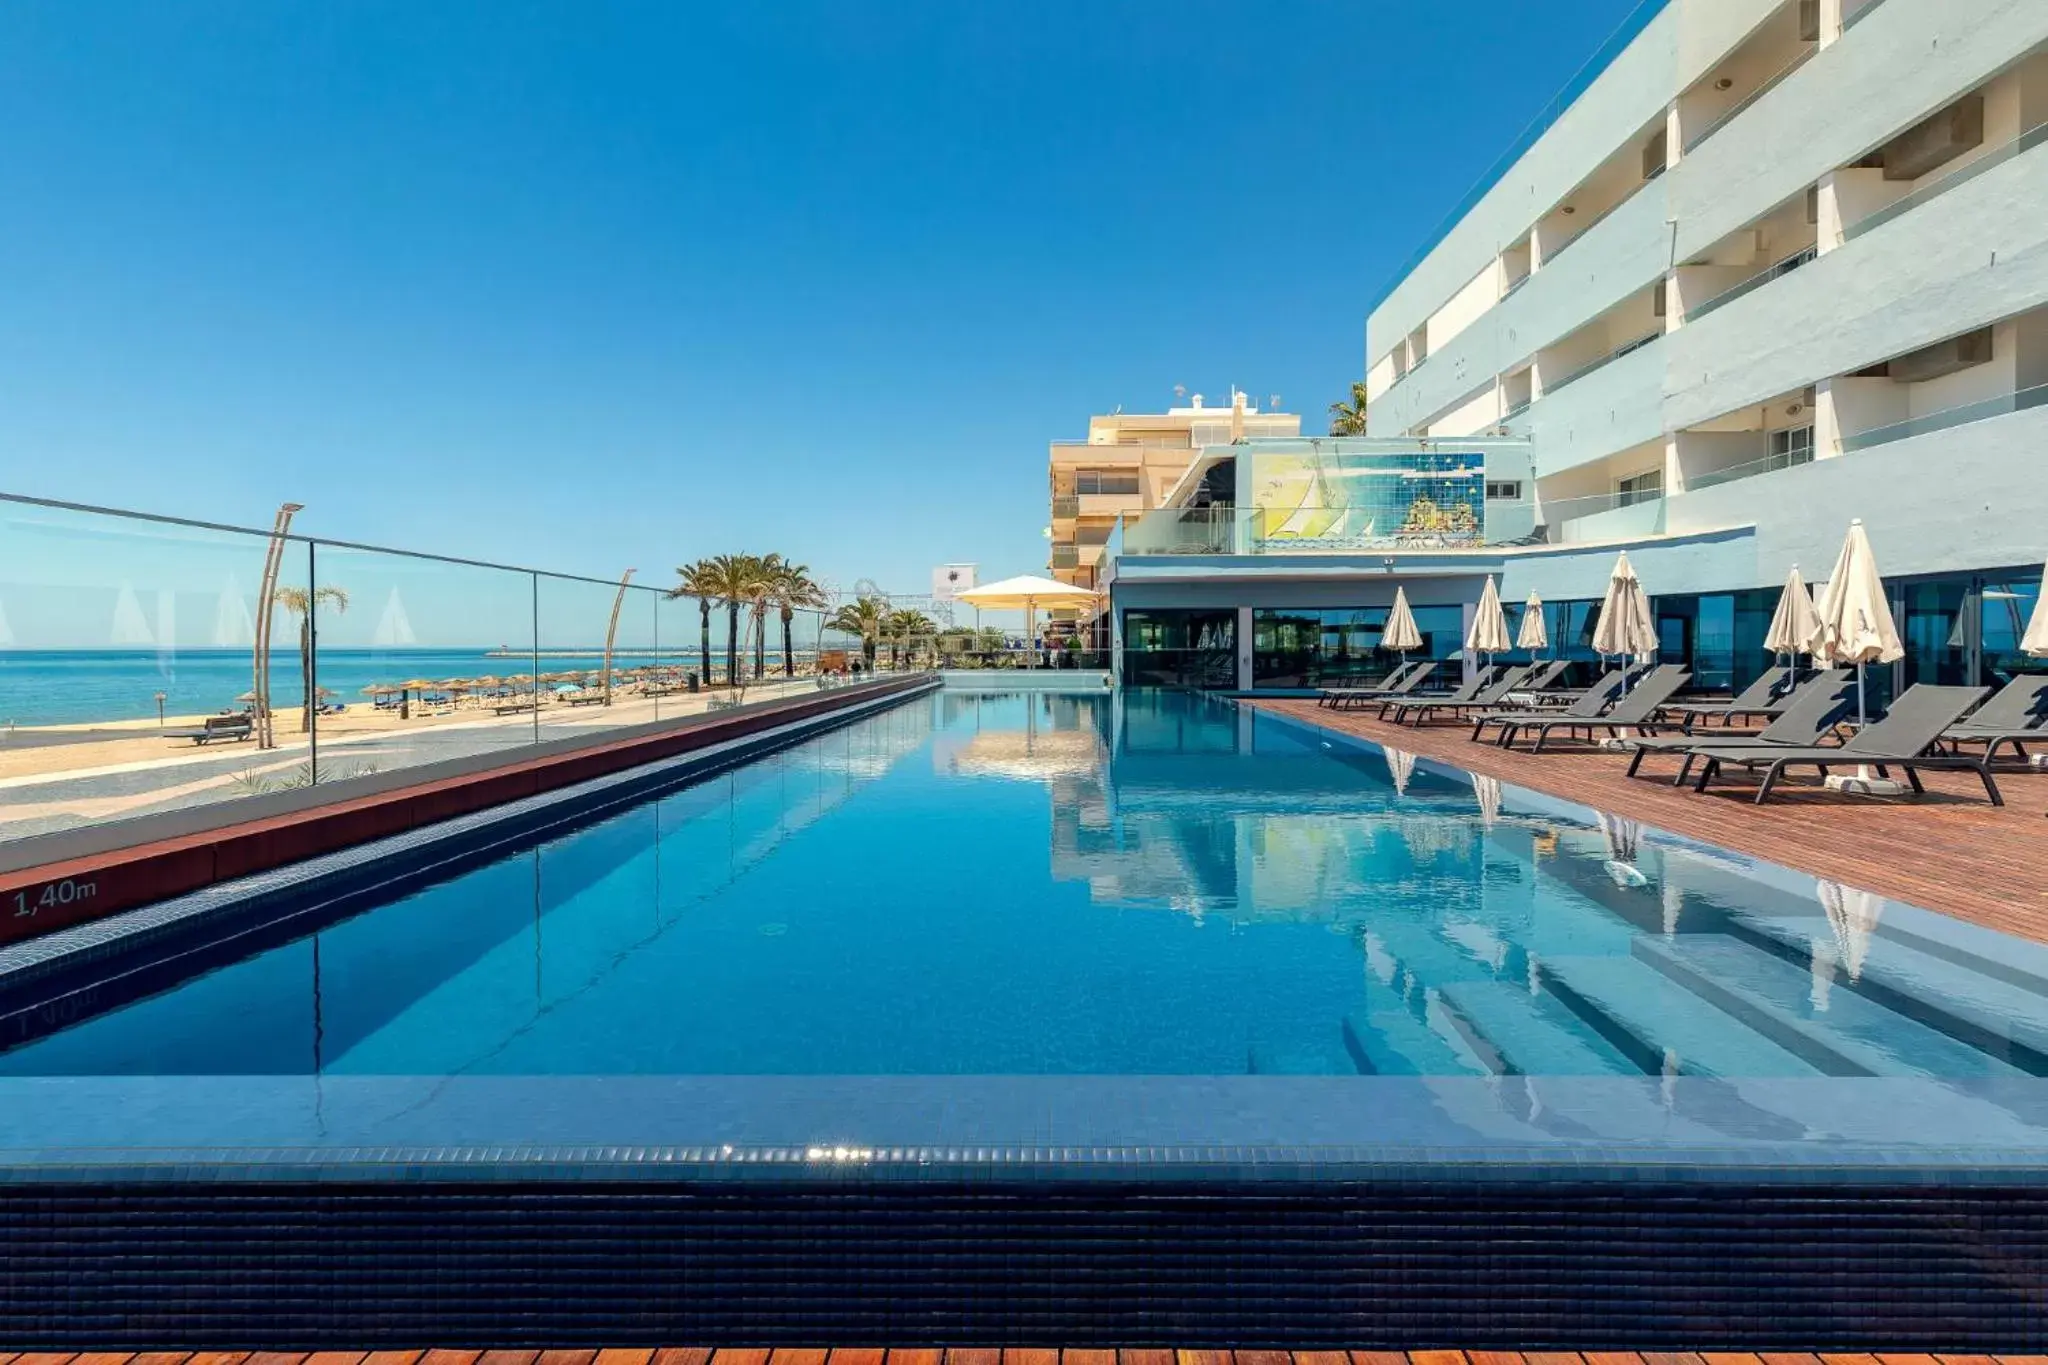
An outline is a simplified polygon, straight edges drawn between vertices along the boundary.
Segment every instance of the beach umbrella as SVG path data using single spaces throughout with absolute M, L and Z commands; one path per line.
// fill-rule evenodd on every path
M 2043 585 L 2020 644 L 2022 651 L 2030 657 L 2048 656 L 2048 610 L 2044 610 L 2044 603 L 2048 603 L 2048 571 L 2044 571 Z
M 1466 650 L 1483 654 L 1482 666 L 1494 654 L 1513 647 L 1494 578 L 1489 574 L 1464 643 Z
M 1405 589 L 1397 585 L 1396 596 L 1382 634 L 1381 647 L 1404 653 L 1422 646 L 1423 642 L 1405 595 Z
M 1516 647 L 1529 650 L 1533 657 L 1548 647 L 1547 633 L 1542 601 L 1536 592 L 1532 591 L 1527 600 L 1516 640 Z
M 1853 521 L 1833 571 L 1816 605 L 1817 628 L 1807 647 L 1818 663 L 1856 665 L 1858 684 L 1858 722 L 1866 720 L 1864 665 L 1891 662 L 1903 657 L 1904 650 L 1893 621 L 1885 589 L 1861 519 Z
M 1591 644 L 1598 653 L 1623 657 L 1625 661 L 1655 656 L 1658 649 L 1658 638 L 1646 595 L 1625 551 L 1618 556 L 1601 607 L 1599 621 Z
M 1764 642 L 1765 651 L 1772 654 L 1794 656 L 1809 652 L 1812 641 L 1819 632 L 1819 620 L 1810 594 L 1795 564 L 1785 583 Z

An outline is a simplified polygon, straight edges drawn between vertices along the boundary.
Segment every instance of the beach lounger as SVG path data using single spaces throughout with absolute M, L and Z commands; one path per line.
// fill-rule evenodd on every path
M 1555 688 L 1539 693 L 1536 698 L 1539 707 L 1575 705 L 1585 698 L 1589 691 L 1605 687 L 1614 681 L 1616 694 L 1623 689 L 1617 680 L 1626 679 L 1629 687 L 1656 667 L 1654 661 L 1643 661 L 1605 673 L 1595 683 L 1593 689 L 1571 689 Z
M 1533 732 L 1536 738 L 1531 752 L 1541 752 L 1554 730 L 1561 729 L 1574 738 L 1582 733 L 1585 740 L 1591 743 L 1597 730 L 1616 735 L 1624 728 L 1655 728 L 1654 716 L 1692 675 L 1683 665 L 1671 664 L 1658 666 L 1603 711 L 1595 715 L 1553 714 L 1532 716 L 1501 722 L 1500 746 L 1511 747 L 1524 732 Z
M 1498 674 L 1493 665 L 1469 670 L 1457 689 L 1430 693 L 1414 693 L 1379 699 L 1380 708 L 1377 718 L 1386 719 L 1390 707 L 1410 700 L 1462 701 L 1470 699 L 1491 685 Z
M 1814 676 L 1796 687 L 1783 712 L 1760 732 L 1709 737 L 1691 734 L 1666 738 L 1643 738 L 1636 740 L 1627 776 L 1636 777 L 1645 757 L 1661 754 L 1683 754 L 1684 761 L 1672 784 L 1682 786 L 1692 767 L 1692 753 L 1703 747 L 1821 748 L 1822 742 L 1854 707 L 1855 698 L 1853 675 L 1846 669 L 1830 669 Z
M 1426 698 L 1390 699 L 1382 705 L 1381 715 L 1397 724 L 1407 723 L 1410 717 L 1419 728 L 1424 718 L 1447 714 L 1462 719 L 1465 712 L 1473 708 L 1492 709 L 1504 704 L 1508 693 L 1521 688 L 1530 674 L 1536 671 L 1534 666 L 1510 667 L 1491 684 L 1468 699 L 1444 698 Z
M 245 712 L 227 715 L 217 715 L 205 717 L 201 726 L 166 730 L 162 732 L 164 738 L 192 740 L 197 745 L 204 745 L 217 739 L 231 739 L 238 742 L 250 738 L 253 733 L 253 718 Z
M 2010 744 L 2016 757 L 2027 759 L 2026 742 L 2048 739 L 2048 675 L 2040 674 L 2018 674 L 1971 715 L 1942 733 L 1942 742 L 1957 752 L 1964 743 L 1983 743 L 1986 747 L 1984 756 L 1987 762 L 2001 747 Z
M 1892 765 L 1901 768 L 1915 794 L 1923 792 L 1919 769 L 1976 771 L 1993 806 L 2004 805 L 1986 756 L 1941 755 L 1931 752 L 1946 730 L 1990 692 L 1987 688 L 1915 684 L 1894 700 L 1884 719 L 1863 729 L 1839 747 L 1788 749 L 1703 745 L 1692 755 L 1701 763 L 1694 790 L 1701 791 L 1728 766 L 1762 774 L 1755 801 L 1761 805 L 1788 766 L 1813 766 L 1825 777 L 1830 767 L 1873 766 L 1886 778 Z
M 1601 678 L 1593 687 L 1574 694 L 1575 700 L 1564 710 L 1548 709 L 1512 708 L 1483 713 L 1476 718 L 1470 740 L 1477 742 L 1487 726 L 1497 724 L 1503 726 L 1503 737 L 1509 724 L 1520 721 L 1537 721 L 1565 716 L 1595 717 L 1605 711 L 1619 693 L 1626 674 L 1625 670 L 1612 670 Z
M 1326 689 L 1318 703 L 1325 699 L 1332 709 L 1368 704 L 1390 695 L 1404 695 L 1412 691 L 1434 674 L 1438 666 L 1436 662 L 1426 660 L 1399 668 L 1380 685 L 1371 687 Z
M 1532 665 L 1531 671 L 1513 691 L 1517 694 L 1526 694 L 1534 700 L 1553 694 L 1559 682 L 1572 665 L 1569 660 L 1555 660 Z
M 1730 701 L 1719 703 L 1674 703 L 1665 707 L 1665 713 L 1689 733 L 1700 723 L 1718 720 L 1723 727 L 1731 726 L 1735 719 L 1779 715 L 1788 703 L 1798 679 L 1793 668 L 1770 668 Z

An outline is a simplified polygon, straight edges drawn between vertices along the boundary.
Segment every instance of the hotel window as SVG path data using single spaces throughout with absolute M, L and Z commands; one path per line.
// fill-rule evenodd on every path
M 1623 508 L 1663 497 L 1664 471 L 1658 468 L 1615 481 L 1616 505 Z
M 1814 456 L 1814 427 L 1810 425 L 1774 431 L 1769 434 L 1771 463 L 1775 467 L 1788 467 L 1812 462 Z
M 1075 476 L 1074 492 L 1078 495 L 1103 494 L 1137 494 L 1140 490 L 1140 482 L 1138 474 L 1129 474 L 1088 471 L 1078 471 Z
M 1488 481 L 1485 490 L 1485 498 L 1490 501 L 1520 501 L 1522 497 L 1522 485 L 1520 481 Z

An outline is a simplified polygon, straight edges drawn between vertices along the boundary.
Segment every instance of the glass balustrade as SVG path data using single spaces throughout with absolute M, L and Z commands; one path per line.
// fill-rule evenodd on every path
M 657 584 L 600 579 L 14 497 L 0 497 L 0 840 L 311 788 L 378 782 L 380 775 L 623 731 L 635 726 L 818 687 L 824 619 L 817 609 L 741 606 L 734 679 L 722 603 L 708 613 L 713 648 L 704 648 L 705 612 Z

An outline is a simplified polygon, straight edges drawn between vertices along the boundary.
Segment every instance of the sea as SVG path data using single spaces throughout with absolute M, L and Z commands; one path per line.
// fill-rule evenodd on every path
M 0 730 L 14 726 L 68 726 L 157 717 L 159 691 L 164 715 L 193 715 L 238 708 L 237 698 L 252 689 L 252 654 L 245 649 L 119 650 L 0 650 Z M 471 648 L 349 650 L 321 649 L 315 670 L 317 685 L 331 693 L 330 700 L 353 707 L 371 704 L 364 688 L 421 678 L 443 680 L 534 672 L 532 656 L 481 645 Z M 288 645 L 271 651 L 271 701 L 278 710 L 298 705 L 303 694 L 297 649 Z M 538 663 L 542 672 L 596 668 L 602 660 L 601 648 L 586 651 L 544 650 Z M 614 655 L 614 668 L 661 664 L 695 667 L 695 649 L 687 653 L 620 651 Z

